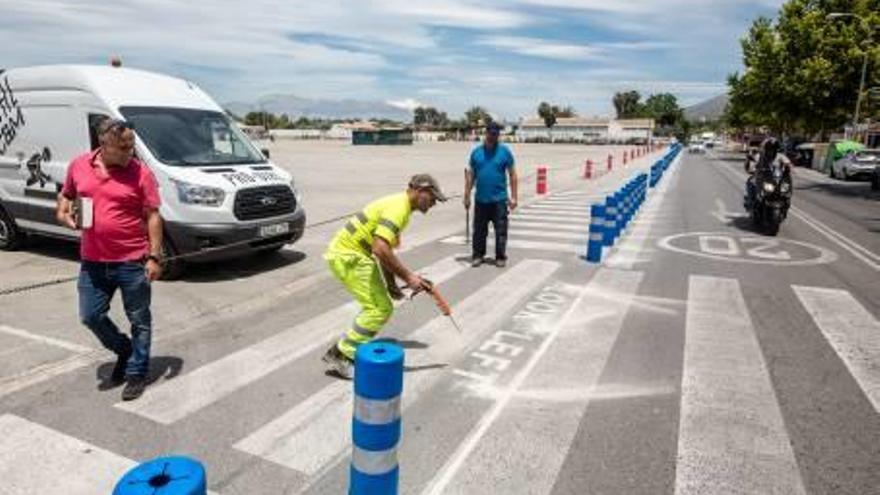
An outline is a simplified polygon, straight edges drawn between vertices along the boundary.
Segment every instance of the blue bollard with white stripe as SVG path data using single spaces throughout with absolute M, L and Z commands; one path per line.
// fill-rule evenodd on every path
M 593 204 L 591 207 L 591 219 L 589 231 L 589 235 L 586 260 L 593 263 L 599 263 L 601 260 L 604 238 L 605 222 L 605 205 L 601 204 Z
M 617 236 L 616 229 L 617 209 L 618 205 L 615 195 L 606 196 L 605 211 L 605 228 L 603 232 L 603 245 L 606 247 L 612 247 Z
M 353 449 L 350 473 L 349 495 L 396 495 L 398 491 L 399 470 L 397 456 L 397 447 L 401 433 L 400 403 L 403 384 L 404 351 L 400 346 L 386 342 L 372 342 L 358 347 L 355 358 L 354 399 L 354 414 L 352 426 Z
M 615 194 L 618 206 L 616 211 L 615 226 L 615 238 L 619 238 L 622 234 L 625 229 L 623 221 L 624 195 L 622 190 L 618 190 Z
M 175 456 L 157 458 L 134 467 L 123 476 L 112 491 L 113 495 L 206 495 L 207 489 L 205 470 L 202 464 L 195 460 L 187 457 Z

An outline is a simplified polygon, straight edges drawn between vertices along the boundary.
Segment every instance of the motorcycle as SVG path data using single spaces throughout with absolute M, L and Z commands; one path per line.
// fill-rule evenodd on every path
M 754 192 L 752 202 L 747 202 L 746 209 L 750 212 L 752 223 L 756 229 L 761 230 L 772 236 L 777 235 L 781 224 L 785 219 L 791 203 L 792 189 L 791 174 L 789 168 L 778 161 L 774 161 L 769 166 L 758 168 L 753 177 Z

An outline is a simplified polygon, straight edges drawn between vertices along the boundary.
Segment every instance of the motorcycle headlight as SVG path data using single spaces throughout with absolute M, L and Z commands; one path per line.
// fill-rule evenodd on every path
M 775 191 L 775 186 L 774 184 L 769 182 L 765 182 L 764 184 L 763 182 L 763 190 L 768 193 L 771 193 Z
M 201 205 L 206 206 L 217 207 L 221 205 L 225 198 L 225 193 L 222 189 L 208 186 L 196 185 L 181 181 L 171 181 L 175 184 L 178 194 L 178 198 L 181 203 Z

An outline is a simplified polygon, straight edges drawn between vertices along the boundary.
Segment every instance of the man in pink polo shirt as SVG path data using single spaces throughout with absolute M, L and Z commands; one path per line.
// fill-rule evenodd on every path
M 134 400 L 143 393 L 148 372 L 152 327 L 150 282 L 161 276 L 162 221 L 158 211 L 160 200 L 156 180 L 146 165 L 134 156 L 135 129 L 125 121 L 107 119 L 98 124 L 99 148 L 74 159 L 69 166 L 65 183 L 58 199 L 57 217 L 61 224 L 75 230 L 81 229 L 81 269 L 78 283 L 80 316 L 82 321 L 95 335 L 104 347 L 117 354 L 117 361 L 108 382 L 111 386 L 127 382 L 122 394 L 123 400 Z M 121 292 L 125 311 L 131 325 L 131 338 L 123 334 L 108 316 L 111 300 L 117 288 Z M 77 212 L 73 204 L 82 205 Z M 83 225 L 84 217 L 92 220 Z

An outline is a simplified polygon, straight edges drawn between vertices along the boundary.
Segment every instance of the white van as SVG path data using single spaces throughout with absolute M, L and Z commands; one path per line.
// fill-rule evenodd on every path
M 56 197 L 64 182 L 68 165 L 74 157 L 98 146 L 95 125 L 105 116 L 123 119 L 135 125 L 136 155 L 151 168 L 159 184 L 162 203 L 160 212 L 165 222 L 165 255 L 184 254 L 187 261 L 219 259 L 250 252 L 271 251 L 298 240 L 304 232 L 305 214 L 292 176 L 271 162 L 208 95 L 191 82 L 159 74 L 119 67 L 58 65 L 0 70 L 0 249 L 14 249 L 27 232 L 76 239 L 79 234 L 58 225 L 55 218 Z M 180 262 L 165 268 L 179 274 Z

